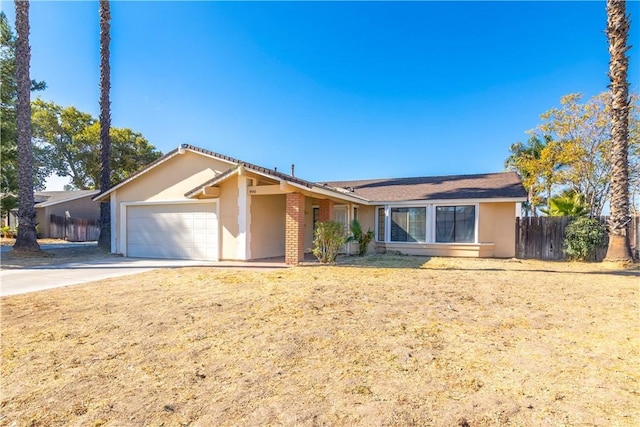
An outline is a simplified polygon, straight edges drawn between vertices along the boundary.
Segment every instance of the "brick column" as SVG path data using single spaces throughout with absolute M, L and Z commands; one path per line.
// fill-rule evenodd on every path
M 333 200 L 325 199 L 319 201 L 319 222 L 325 222 L 329 221 L 333 219 L 333 212 L 334 204 Z
M 305 211 L 305 195 L 298 193 L 286 193 L 286 219 L 285 226 L 286 230 L 285 243 L 285 263 L 295 265 L 304 260 L 304 233 Z

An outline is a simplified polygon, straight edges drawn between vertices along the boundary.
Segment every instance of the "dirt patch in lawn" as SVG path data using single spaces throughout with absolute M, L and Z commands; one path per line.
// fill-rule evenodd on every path
M 430 259 L 376 256 L 348 261 L 360 265 L 304 266 L 271 272 L 229 271 L 204 268 L 161 270 L 80 286 L 2 298 L 2 392 L 0 425 L 34 426 L 241 425 L 331 425 L 396 426 L 417 425 L 472 426 L 505 425 L 637 425 L 640 419 L 639 271 L 605 269 L 598 265 L 496 260 Z

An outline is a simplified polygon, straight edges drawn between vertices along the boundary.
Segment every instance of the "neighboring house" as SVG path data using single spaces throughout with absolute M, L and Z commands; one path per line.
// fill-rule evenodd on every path
M 284 256 L 287 263 L 296 265 L 312 247 L 314 224 L 318 221 L 337 220 L 346 226 L 356 217 L 365 229 L 375 230 L 375 240 L 371 245 L 377 252 L 394 251 L 408 254 L 481 257 L 513 257 L 515 253 L 515 216 L 521 202 L 526 201 L 526 193 L 517 175 L 511 172 L 475 175 L 315 183 L 190 145 L 182 145 L 97 197 L 96 201 L 111 201 L 111 252 L 133 257 L 198 259 L 207 260 L 248 260 Z
M 74 218 L 81 218 L 91 220 L 98 220 L 100 213 L 100 203 L 93 200 L 93 197 L 99 193 L 99 190 L 75 190 L 73 191 L 43 191 L 34 193 L 36 216 L 40 236 L 45 238 L 51 237 L 50 224 L 51 215 L 63 217 L 68 216 Z

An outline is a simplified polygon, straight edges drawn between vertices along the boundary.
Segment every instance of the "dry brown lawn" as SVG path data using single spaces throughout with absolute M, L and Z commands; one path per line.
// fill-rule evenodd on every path
M 261 426 L 265 425 L 458 426 L 557 426 L 568 425 L 631 426 L 640 424 L 640 317 L 639 302 L 640 272 L 636 269 L 608 269 L 600 265 L 522 261 L 372 256 L 333 266 L 310 265 L 266 272 L 193 268 L 162 270 L 95 283 L 1 299 L 2 387 L 0 426 Z

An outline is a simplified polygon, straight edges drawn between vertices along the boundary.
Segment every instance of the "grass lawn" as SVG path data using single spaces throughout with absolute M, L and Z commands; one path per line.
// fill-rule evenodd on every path
M 0 426 L 229 426 L 298 425 L 427 426 L 570 425 L 634 426 L 640 424 L 640 270 L 606 269 L 602 265 L 521 261 L 375 256 L 349 259 L 336 266 L 310 265 L 268 272 L 219 270 L 203 268 L 168 269 L 67 288 L 1 298 L 1 375 Z

